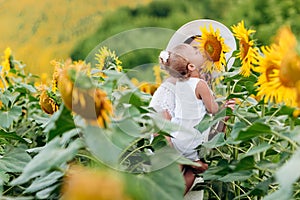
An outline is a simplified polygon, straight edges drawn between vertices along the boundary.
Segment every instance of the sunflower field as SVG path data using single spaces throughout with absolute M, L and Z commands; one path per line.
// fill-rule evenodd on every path
M 152 96 L 166 75 L 157 65 L 152 66 L 155 81 L 151 82 L 129 78 L 124 67 L 113 49 L 103 46 L 93 55 L 97 63 L 90 63 L 80 60 L 52 60 L 54 70 L 51 82 L 24 71 L 26 65 L 14 58 L 11 49 L 7 48 L 1 58 L 0 103 L 0 199 L 60 199 L 67 200 L 112 199 L 124 200 L 183 199 L 185 184 L 178 164 L 193 164 L 170 147 L 164 137 L 179 127 L 164 119 L 148 106 Z M 235 99 L 235 109 L 223 108 L 213 116 L 206 116 L 197 127 L 200 131 L 213 126 L 220 121 L 224 121 L 226 128 L 224 132 L 218 133 L 210 140 L 198 147 L 209 167 L 202 175 L 204 182 L 195 186 L 193 190 L 204 190 L 204 199 L 287 199 L 300 199 L 299 169 L 300 159 L 300 122 L 299 118 L 300 110 L 300 56 L 296 37 L 287 25 L 279 29 L 270 45 L 258 47 L 255 38 L 255 31 L 246 27 L 243 20 L 237 24 L 230 27 L 238 43 L 238 48 L 230 59 L 234 59 L 234 65 L 229 69 L 225 66 L 229 61 L 223 57 L 227 49 L 226 45 L 209 44 L 210 40 L 203 40 L 201 48 L 210 47 L 214 58 L 209 66 L 218 71 L 221 75 L 212 85 L 220 104 L 229 99 Z M 215 43 L 221 37 L 211 29 L 202 32 L 208 35 L 216 36 Z M 158 135 L 152 139 L 154 132 Z

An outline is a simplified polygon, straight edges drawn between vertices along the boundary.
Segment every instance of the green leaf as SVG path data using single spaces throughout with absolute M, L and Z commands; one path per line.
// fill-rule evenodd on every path
M 245 81 L 244 85 L 246 88 L 249 94 L 252 94 L 255 90 L 257 87 L 254 86 L 254 83 L 256 82 L 249 81 Z
M 122 119 L 124 120 L 120 121 L 117 123 L 116 124 L 117 129 L 124 134 L 129 135 L 133 137 L 141 137 L 142 131 L 143 131 L 141 127 L 138 123 L 138 122 L 131 118 L 126 118 L 128 119 Z
M 213 180 L 217 180 L 221 177 L 223 177 L 221 175 L 213 173 L 213 170 L 209 170 L 211 171 L 205 171 L 203 175 L 203 179 L 208 181 Z
M 31 85 L 23 83 L 20 83 L 21 88 L 20 86 L 19 88 L 21 89 L 24 88 L 30 92 L 33 93 L 37 92 L 36 91 L 36 89 Z M 16 89 L 18 89 L 17 87 Z
M 191 160 L 185 158 L 181 155 L 173 148 L 171 148 L 168 146 L 163 147 L 163 148 L 156 150 L 154 154 L 150 156 L 151 164 L 151 168 L 150 166 L 151 171 L 155 171 L 168 166 L 174 163 L 178 163 L 186 165 L 196 165 L 194 161 L 193 163 Z
M 228 116 L 232 115 L 232 110 L 228 108 L 221 110 L 213 116 L 206 114 L 199 124 L 194 127 L 199 130 L 201 132 L 203 132 L 214 125 L 220 121 L 226 117 L 224 116 Z
M 50 119 L 45 128 L 44 132 L 47 133 L 48 133 L 48 141 L 50 141 L 54 138 L 62 135 L 66 132 L 70 130 L 75 128 L 75 125 L 73 117 L 70 111 L 62 104 L 60 107 L 59 111 L 55 112 Z
M 233 171 L 235 172 L 245 170 L 253 170 L 255 165 L 254 157 L 253 156 L 249 157 L 251 156 L 247 157 L 246 157 L 240 160 L 236 165 Z
M 11 182 L 12 185 L 19 185 L 24 183 L 35 177 L 40 176 L 47 173 L 52 169 L 58 167 L 72 159 L 83 145 L 82 141 L 79 138 L 73 141 L 65 148 L 61 142 L 67 140 L 57 137 L 44 146 L 44 147 L 25 167 L 22 174 L 16 179 Z
M 234 93 L 229 95 L 227 98 L 228 99 L 237 98 L 244 99 L 245 95 L 249 94 L 246 92 L 237 92 L 239 93 Z M 235 88 L 240 88 L 236 86 Z
M 137 91 L 127 91 L 123 93 L 121 98 L 119 99 L 119 103 L 131 104 L 132 105 L 136 107 L 147 106 L 147 101 L 143 98 L 142 97 L 143 95 Z
M 293 193 L 293 185 L 299 180 L 300 176 L 299 166 L 300 164 L 300 149 L 298 149 L 286 163 L 282 166 L 277 171 L 275 175 L 276 180 L 278 181 L 280 185 L 279 187 L 280 189 L 264 198 L 264 200 L 269 200 L 278 199 L 287 200 L 292 199 Z
M 267 143 L 263 143 L 259 145 L 254 147 L 250 150 L 247 153 L 243 154 L 240 155 L 240 159 L 245 158 L 245 157 L 250 156 L 263 152 L 267 151 L 268 149 L 272 147 L 273 146 Z
M 249 111 L 249 107 L 242 109 L 241 108 L 234 111 L 234 114 L 239 118 L 241 118 L 241 120 L 246 119 L 244 118 L 250 119 L 252 119 L 250 118 L 256 119 L 260 117 L 257 113 Z
M 0 196 L 1 196 L 3 192 L 3 188 L 5 182 L 6 184 L 8 182 L 10 178 L 8 174 L 2 171 L 0 171 Z
M 233 127 L 232 132 L 231 130 L 230 136 L 234 139 L 236 139 L 237 138 L 239 133 L 243 128 L 247 127 L 247 125 L 243 122 L 236 122 Z
M 154 137 L 151 143 L 151 146 L 155 151 L 168 145 L 168 143 L 166 139 L 165 140 L 165 136 L 161 135 L 158 135 Z
M 110 132 L 98 127 L 92 126 L 87 126 L 83 131 L 83 135 L 86 143 L 90 151 L 101 161 L 105 164 L 106 164 L 110 166 L 115 167 L 117 166 L 119 157 L 122 151 L 122 149 L 114 144 L 109 136 Z
M 0 175 L 0 182 L 3 182 L 2 183 L 2 184 L 9 181 L 10 177 L 9 176 L 6 172 L 2 171 L 2 170 L 1 168 Z M 1 191 L 0 193 L 1 195 Z M 1 186 L 1 183 L 0 184 Z
M 210 127 L 210 124 L 212 120 L 212 116 L 211 116 L 207 114 L 206 114 L 199 124 L 194 127 L 201 132 L 205 131 L 206 130 Z
M 58 188 L 60 188 L 58 187 L 62 184 L 58 183 L 54 185 L 46 188 L 45 189 L 38 192 L 36 194 L 37 199 L 49 199 L 49 197 L 54 190 Z
M 6 111 L 4 111 L 0 112 L 0 126 L 4 128 L 9 128 L 12 124 L 14 121 L 18 120 L 22 113 L 22 108 L 19 106 L 13 106 L 10 110 Z
M 160 115 L 156 113 L 149 113 L 148 116 L 153 120 L 155 129 L 155 132 L 162 132 L 170 134 L 171 132 L 178 131 L 178 130 L 183 127 L 178 126 L 180 125 L 175 124 L 170 121 L 165 119 Z
M 219 161 L 217 166 L 210 166 L 203 174 L 203 179 L 206 180 L 216 180 L 230 173 L 231 169 L 229 167 L 228 161 L 224 159 L 219 160 Z
M 39 199 L 50 199 L 49 196 L 53 193 L 51 192 L 58 188 L 61 184 L 62 183 L 58 183 L 54 185 L 53 185 L 50 187 L 48 187 L 36 193 L 36 198 Z M 53 199 L 55 198 L 50 198 Z
M 251 195 L 260 196 L 264 196 L 268 193 L 269 187 L 272 183 L 272 179 L 274 178 L 270 178 L 262 182 L 259 182 L 255 187 L 250 193 Z
M 13 105 L 17 98 L 18 98 L 19 94 L 18 92 L 11 93 L 9 90 L 5 90 L 4 93 L 1 94 L 0 92 L 1 97 L 0 95 L 1 98 L 0 98 L 4 105 L 8 107 L 9 107 L 9 103 L 11 105 Z
M 136 175 L 128 175 L 127 178 L 128 180 L 126 186 L 129 193 L 136 199 L 151 200 L 155 199 L 168 200 L 182 200 L 184 191 L 184 182 L 183 177 L 180 171 L 177 163 L 174 163 L 164 168 L 159 169 L 159 170 L 148 173 Z
M 14 132 L 7 132 L 3 130 L 0 130 L 0 138 L 12 140 L 16 140 L 24 143 L 26 143 L 28 142 Z
M 27 164 L 28 163 L 30 162 L 31 158 L 26 152 L 25 150 L 27 149 L 25 145 L 22 145 L 18 147 L 9 147 L 11 148 L 7 149 L 2 158 L 0 158 L 0 169 L 6 172 L 22 172 L 22 171 Z
M 209 148 L 215 148 L 220 146 L 224 146 L 222 145 L 226 144 L 224 137 L 224 133 L 218 133 L 218 134 L 214 136 L 211 140 L 202 144 L 204 147 Z
M 219 180 L 223 182 L 227 182 L 240 181 L 244 181 L 250 178 L 252 174 L 252 172 L 250 171 L 240 171 L 238 172 L 230 173 L 218 179 Z
M 45 175 L 47 176 L 42 176 L 36 179 L 32 182 L 30 186 L 25 189 L 24 193 L 34 193 L 36 192 L 44 189 L 47 188 L 57 182 L 60 178 L 64 176 L 64 173 L 63 173 L 59 171 L 55 171 Z
M 119 124 L 118 124 L 116 128 L 112 130 L 111 135 L 111 141 L 117 146 L 121 149 L 124 149 L 130 145 L 135 139 L 142 136 L 141 126 L 140 128 L 133 120 L 128 119 L 124 121 L 123 121 Z
M 21 197 L 23 196 L 19 197 L 15 197 L 5 196 L 1 196 L 1 200 L 31 200 L 35 198 L 31 196 L 29 196 L 23 197 L 25 196 Z
M 272 134 L 272 132 L 270 126 L 267 125 L 259 122 L 256 122 L 251 125 L 252 126 L 245 128 L 247 129 L 242 129 L 239 133 L 236 139 L 236 140 L 240 140 L 245 141 L 256 137 L 261 135 L 268 134 Z
M 3 187 L 5 184 L 6 183 L 9 181 L 9 175 L 6 173 L 2 171 L 0 171 L 0 197 L 3 192 Z
M 300 135 L 299 134 L 300 130 L 300 126 L 296 126 L 292 131 L 291 130 L 289 134 L 288 132 L 289 137 L 292 137 L 290 138 L 297 142 L 300 143 Z
M 286 107 L 285 105 L 281 107 L 280 110 L 276 115 L 276 116 L 281 115 L 290 115 L 290 117 L 293 113 L 293 112 L 295 109 L 291 107 L 287 106 Z M 274 113 L 274 109 L 272 113 L 272 110 L 271 113 L 272 115 Z

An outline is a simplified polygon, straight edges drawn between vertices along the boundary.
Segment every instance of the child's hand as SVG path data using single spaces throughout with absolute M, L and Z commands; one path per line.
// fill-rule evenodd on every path
M 233 98 L 234 99 L 230 99 L 225 102 L 224 107 L 227 108 L 231 108 L 229 109 L 234 110 L 235 103 L 235 99 Z
M 224 108 L 230 108 L 233 112 L 236 102 L 235 104 L 235 99 L 233 98 L 228 100 L 227 100 L 224 105 Z M 229 120 L 230 117 L 229 116 L 225 116 L 225 122 Z
M 196 174 L 202 173 L 208 169 L 208 164 L 199 160 L 195 161 L 193 162 L 195 162 L 201 165 L 202 166 L 197 167 L 199 166 L 191 166 L 193 172 Z

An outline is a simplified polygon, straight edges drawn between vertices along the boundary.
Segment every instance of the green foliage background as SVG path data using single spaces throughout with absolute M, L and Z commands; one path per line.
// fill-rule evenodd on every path
M 111 13 L 103 18 L 103 21 L 96 32 L 79 42 L 74 48 L 71 54 L 72 59 L 84 59 L 93 48 L 106 39 L 123 31 L 141 27 L 161 27 L 176 30 L 184 24 L 190 21 L 198 19 L 211 19 L 219 21 L 228 27 L 238 23 L 239 21 L 244 20 L 247 28 L 249 27 L 257 31 L 256 37 L 258 45 L 268 45 L 271 40 L 271 35 L 276 32 L 279 27 L 285 24 L 289 24 L 295 34 L 299 37 L 300 31 L 300 24 L 296 22 L 300 21 L 300 8 L 299 6 L 300 0 L 265 0 L 263 1 L 257 0 L 179 0 L 175 1 L 169 0 L 155 0 L 147 5 L 134 8 L 127 8 L 123 7 Z M 157 62 L 158 49 L 143 49 L 137 50 L 121 56 L 124 66 L 129 67 L 135 67 L 142 64 Z

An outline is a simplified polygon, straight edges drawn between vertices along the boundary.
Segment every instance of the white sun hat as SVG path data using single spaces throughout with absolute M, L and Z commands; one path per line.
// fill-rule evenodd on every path
M 219 29 L 221 37 L 224 38 L 224 43 L 230 48 L 229 52 L 225 53 L 226 61 L 228 62 L 227 65 L 227 69 L 230 69 L 234 62 L 234 58 L 231 58 L 232 54 L 236 49 L 236 41 L 232 33 L 226 26 L 219 22 L 214 20 L 206 19 L 201 19 L 197 20 L 191 21 L 185 24 L 178 29 L 171 38 L 166 48 L 166 50 L 170 50 L 177 45 L 181 43 L 183 43 L 188 39 L 195 36 L 201 36 L 202 34 L 200 27 L 205 27 L 208 31 L 209 29 L 210 24 L 211 24 L 215 32 L 218 28 Z

